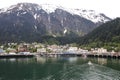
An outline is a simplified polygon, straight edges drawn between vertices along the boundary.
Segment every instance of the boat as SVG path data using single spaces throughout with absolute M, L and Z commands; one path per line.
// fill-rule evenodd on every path
M 89 60 L 88 65 L 92 65 L 92 62 L 90 61 Z

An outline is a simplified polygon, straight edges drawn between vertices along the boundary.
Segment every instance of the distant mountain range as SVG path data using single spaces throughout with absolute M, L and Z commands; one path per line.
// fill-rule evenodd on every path
M 47 4 L 40 5 L 36 4 L 28 3 L 18 3 L 18 4 L 10 6 L 11 7 L 7 8 L 0 9 L 0 41 L 3 42 L 7 41 L 7 42 L 26 41 L 39 41 L 43 38 L 40 37 L 46 36 L 61 37 L 70 35 L 75 36 L 82 36 L 90 32 L 97 27 L 102 24 L 107 22 L 111 20 L 110 18 L 101 13 L 97 13 L 93 10 L 74 9 L 69 9 L 58 6 Z

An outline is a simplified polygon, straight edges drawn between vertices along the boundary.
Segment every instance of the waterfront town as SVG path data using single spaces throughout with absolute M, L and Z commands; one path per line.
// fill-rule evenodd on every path
M 87 54 L 98 54 L 96 55 L 101 54 L 99 55 L 103 54 L 108 55 L 120 56 L 120 52 L 115 52 L 114 50 L 110 51 L 106 50 L 108 49 L 100 48 L 93 48 L 89 49 L 89 50 L 84 48 L 84 49 L 77 47 L 76 47 L 72 45 L 47 45 L 40 43 L 30 43 L 32 44 L 26 43 L 19 43 L 21 44 L 13 43 L 9 43 L 6 45 L 1 45 L 0 48 L 0 55 L 11 55 L 22 54 L 26 55 L 33 54 L 38 54 L 36 53 L 41 54 L 84 54 L 82 55 Z

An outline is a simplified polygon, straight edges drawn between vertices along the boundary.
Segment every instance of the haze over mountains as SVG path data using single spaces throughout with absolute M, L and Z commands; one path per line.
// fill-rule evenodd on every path
M 18 3 L 20 4 L 13 5 L 6 9 L 0 9 L 0 41 L 2 42 L 7 41 L 7 42 L 26 41 L 40 41 L 44 35 L 45 36 L 61 37 L 66 36 L 82 36 L 90 32 L 97 27 L 102 24 L 106 22 L 112 20 L 102 13 L 97 13 L 93 10 L 72 9 L 67 9 L 60 6 L 58 6 L 47 4 L 41 5 L 29 3 Z

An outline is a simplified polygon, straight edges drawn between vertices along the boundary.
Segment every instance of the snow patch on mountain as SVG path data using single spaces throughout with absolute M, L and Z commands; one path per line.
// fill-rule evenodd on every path
M 61 9 L 63 7 L 54 5 L 48 4 L 41 4 L 41 8 L 49 14 L 49 13 L 56 12 L 54 11 L 58 8 Z
M 65 8 L 61 6 L 59 6 L 48 4 L 41 4 L 41 8 L 49 14 L 53 12 L 55 12 L 56 9 L 61 9 L 70 13 L 73 15 L 78 15 L 91 21 L 95 23 L 101 22 L 104 23 L 110 20 L 101 15 L 101 13 L 96 12 L 93 10 L 79 9 L 71 9 Z
M 37 19 L 37 14 L 34 14 L 34 18 Z
M 4 8 L 0 9 L 0 13 L 6 12 L 8 8 L 7 6 L 6 8 Z
M 55 12 L 56 9 L 60 9 L 68 12 L 73 15 L 79 15 L 79 16 L 89 20 L 95 23 L 100 23 L 98 22 L 104 23 L 110 20 L 111 19 L 104 17 L 106 16 L 101 15 L 101 13 L 96 12 L 93 10 L 79 9 L 71 9 L 65 8 L 61 6 L 58 6 L 50 4 L 43 4 L 39 5 L 35 4 L 31 5 L 33 3 L 28 4 L 30 3 L 18 3 L 17 5 L 13 5 L 8 8 L 2 9 L 0 9 L 0 13 L 7 12 L 5 13 L 10 13 L 12 9 L 22 10 L 26 10 L 27 12 L 30 11 L 31 11 L 33 16 L 34 16 L 35 19 L 37 19 L 37 15 L 34 11 L 37 11 L 42 9 L 49 14 Z M 33 10 L 33 13 L 32 11 Z
M 63 32 L 65 35 L 67 33 L 67 29 L 65 28 Z
M 65 10 L 74 15 L 78 15 L 91 21 L 95 23 L 101 22 L 105 23 L 106 22 L 110 20 L 108 19 L 106 19 L 103 15 L 102 17 L 101 13 L 95 12 L 94 10 L 90 10 L 80 9 L 65 9 Z
M 37 26 L 35 24 L 34 26 L 35 30 L 37 30 Z

